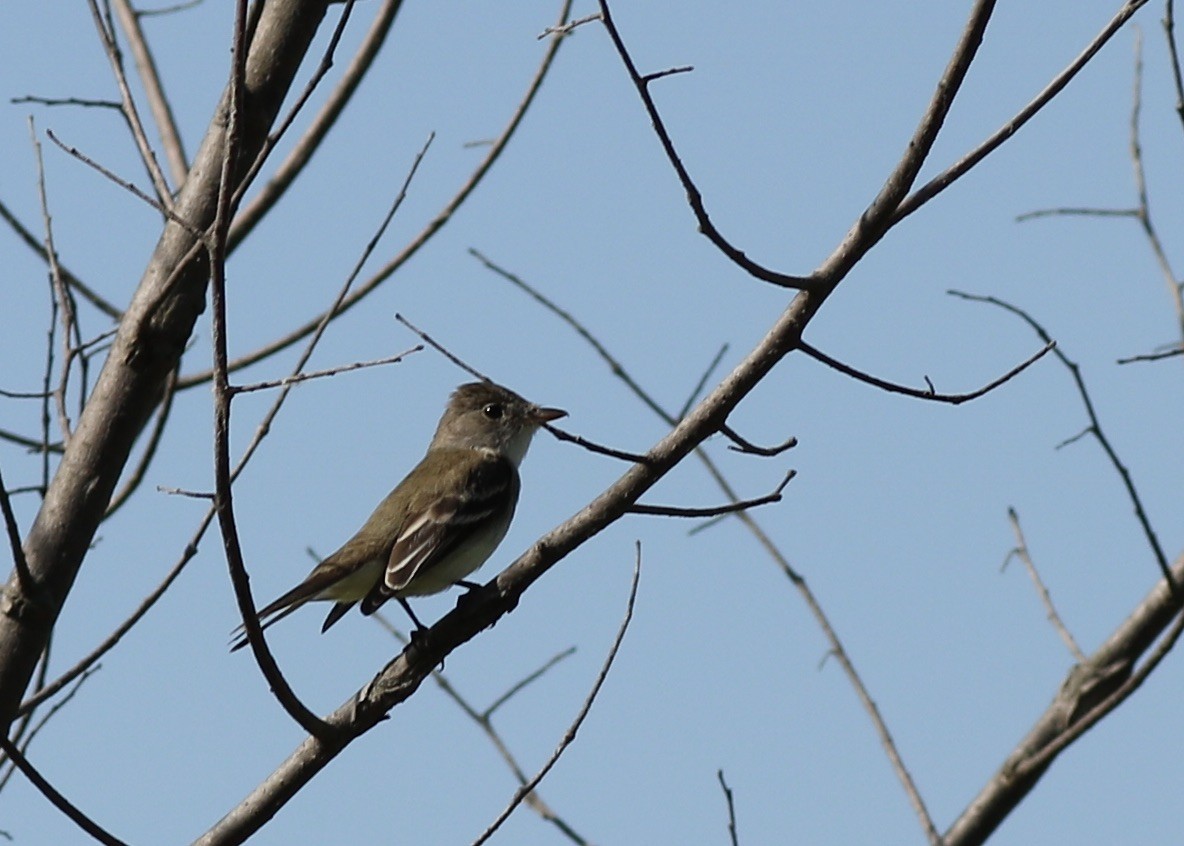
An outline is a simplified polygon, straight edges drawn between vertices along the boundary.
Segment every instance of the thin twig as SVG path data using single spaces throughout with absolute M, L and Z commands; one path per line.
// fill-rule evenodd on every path
M 505 128 L 485 157 L 465 183 L 434 218 L 395 256 L 341 302 L 335 313 L 340 314 L 351 308 L 375 290 L 419 250 L 440 229 L 446 224 L 486 175 L 514 134 L 552 65 L 562 39 L 556 36 L 544 57 L 522 100 Z M 228 368 L 233 372 L 276 354 L 315 332 L 324 316 L 320 315 L 280 338 L 229 363 Z M 212 378 L 212 372 L 207 370 L 183 377 L 178 386 L 184 390 L 207 382 Z M 564 0 L 561 16 L 564 20 L 572 0 Z
M 707 384 L 729 350 L 729 344 L 723 343 L 684 402 L 677 415 L 677 419 L 683 419 L 697 402 Z
M 144 90 L 155 125 L 161 139 L 165 155 L 170 167 L 173 183 L 178 186 L 184 183 L 188 170 L 188 163 L 179 129 L 173 114 L 170 101 L 164 90 L 151 49 L 140 24 L 140 15 L 132 7 L 129 0 L 113 0 L 120 24 L 130 47 L 140 80 Z
M 719 428 L 720 433 L 733 442 L 728 448 L 734 451 L 766 457 L 776 456 L 797 446 L 797 437 L 791 436 L 784 442 L 768 447 L 759 446 L 742 437 L 726 424 L 722 424 Z
M 1017 545 L 1004 561 L 1004 568 L 1012 556 L 1018 558 L 1025 567 L 1045 608 L 1048 619 L 1071 653 L 1076 661 L 1083 663 L 1088 659 L 1056 610 L 1049 591 L 1039 574 L 1032 559 L 1015 508 L 1008 508 L 1008 518 L 1016 537 Z
M 1168 47 L 1173 80 L 1176 97 L 1175 110 L 1183 125 L 1184 123 L 1184 76 L 1182 76 L 1180 59 L 1174 33 L 1174 0 L 1165 0 L 1165 13 L 1162 23 Z
M 1141 32 L 1137 30 L 1135 41 L 1135 60 L 1129 138 L 1130 153 L 1138 201 L 1138 219 L 1154 255 L 1176 312 L 1177 326 L 1184 339 L 1184 284 L 1178 281 L 1159 236 L 1152 223 L 1139 128 L 1142 99 L 1143 60 Z
M 893 226 L 931 200 L 967 173 L 981 161 L 1013 136 L 1067 86 L 1070 81 L 1088 64 L 1093 57 L 1148 0 L 1126 0 L 1113 17 L 1077 57 L 1025 106 L 994 133 L 952 165 L 905 198 L 892 215 L 890 222 Z
M 857 370 L 829 356 L 802 340 L 798 344 L 798 348 L 808 356 L 843 374 L 891 393 L 897 393 L 924 400 L 957 405 L 980 397 L 1008 382 L 1055 348 L 1056 342 L 1048 338 L 1044 347 L 993 381 L 971 392 L 959 394 L 939 394 L 934 391 L 931 384 L 924 390 L 909 387 L 888 382 Z
M 170 188 L 148 139 L 133 98 L 123 65 L 122 55 L 117 42 L 114 23 L 109 14 L 103 15 L 95 0 L 87 0 L 101 43 L 108 58 L 121 96 L 122 106 L 121 111 L 130 128 L 134 143 L 154 187 L 158 204 L 165 210 L 173 210 L 173 200 Z
M 0 512 L 2 512 L 15 570 L 23 592 L 29 595 L 36 595 L 36 584 L 28 567 L 27 560 L 24 553 L 20 529 L 10 502 L 9 493 L 3 481 L 2 472 L 0 472 Z
M 489 721 L 496 711 L 524 689 L 539 679 L 557 664 L 574 654 L 577 648 L 572 646 L 554 655 L 540 667 L 514 684 L 504 693 L 493 701 L 480 715 L 484 721 Z
M 1143 354 L 1117 359 L 1116 363 L 1122 365 L 1139 362 L 1157 361 L 1181 355 L 1184 355 L 1184 346 L 1177 346 L 1163 351 Z
M 512 687 L 510 691 L 482 712 L 478 711 L 452 684 L 440 669 L 433 669 L 430 675 L 436 684 L 483 732 L 505 762 L 520 785 L 527 781 L 527 776 L 490 718 L 493 711 L 528 684 L 575 652 L 575 647 L 570 647 L 551 658 L 539 669 Z M 578 846 L 587 846 L 588 841 L 580 835 L 542 799 L 535 790 L 524 800 L 541 818 L 551 823 L 570 840 Z M 379 610 L 372 617 L 405 647 L 410 643 L 410 638 L 396 627 Z
M 733 792 L 727 783 L 724 776 L 723 769 L 717 770 L 717 778 L 723 792 L 727 807 L 728 823 L 728 830 L 732 846 L 738 846 L 736 823 L 733 796 Z
M 54 98 L 31 95 L 24 96 L 11 98 L 9 102 L 13 104 L 32 104 L 50 107 L 75 107 L 109 109 L 119 111 L 122 107 L 118 101 L 72 97 Z
M 271 380 L 239 386 L 230 386 L 233 393 L 240 394 L 298 384 L 310 380 L 332 376 L 351 371 L 402 362 L 407 356 L 424 350 L 423 345 L 416 345 L 400 353 L 383 358 L 343 365 L 323 370 L 294 374 L 275 380 Z
M 127 846 L 122 841 L 112 835 L 96 823 L 69 801 L 48 782 L 33 766 L 14 744 L 6 737 L 0 737 L 0 747 L 28 779 L 50 802 L 90 836 L 106 846 Z
M 780 502 L 784 489 L 797 473 L 791 469 L 772 493 L 758 498 L 734 501 L 724 505 L 701 508 L 647 505 L 635 503 L 626 510 L 630 513 L 648 515 L 696 518 L 701 517 L 712 517 L 724 514 L 730 514 L 766 504 Z
M 119 176 L 75 147 L 67 144 L 56 136 L 52 130 L 46 130 L 47 137 L 66 153 L 82 162 L 160 213 L 170 221 L 183 228 L 196 239 L 204 239 L 205 235 L 201 230 L 175 213 L 172 207 L 164 205 L 129 181 Z
M 98 294 L 64 266 L 59 266 L 60 273 L 65 282 L 98 309 L 115 320 L 121 319 L 123 312 Z M 44 261 L 48 262 L 48 255 L 43 246 L 6 205 L 0 202 L 0 219 L 4 220 L 22 242 L 37 253 Z
M 574 443 L 592 452 L 632 463 L 650 463 L 650 459 L 646 455 L 619 450 L 593 442 L 582 436 L 572 434 L 552 424 L 548 423 L 542 427 L 559 440 Z
M 624 616 L 606 658 L 590 692 L 554 752 L 536 774 L 519 787 L 505 809 L 471 845 L 480 846 L 488 840 L 523 801 L 538 785 L 554 766 L 567 748 L 571 745 L 588 714 L 612 666 L 632 618 L 640 575 L 641 557 L 641 543 L 636 541 L 636 555 L 629 595 Z
M 570 34 L 577 28 L 581 26 L 592 22 L 601 20 L 601 13 L 594 13 L 565 24 L 555 25 L 550 26 L 545 29 L 538 35 L 536 40 L 542 40 L 547 37 L 556 35 L 565 36 Z
M 72 434 L 72 426 L 67 404 L 67 390 L 75 349 L 71 343 L 72 337 L 80 343 L 81 337 L 74 300 L 63 282 L 57 260 L 57 252 L 53 234 L 52 218 L 49 209 L 42 152 L 32 117 L 29 117 L 29 130 L 37 168 L 37 183 L 45 233 L 44 247 L 49 267 L 49 279 L 52 293 L 62 325 L 62 362 L 58 385 L 53 393 L 63 444 L 68 447 Z
M 649 84 L 652 80 L 686 68 L 681 68 L 648 76 L 639 73 L 612 17 L 606 0 L 599 0 L 600 18 L 645 108 L 657 137 L 686 194 L 688 203 L 698 223 L 699 231 L 731 261 L 755 278 L 784 288 L 799 289 L 810 287 L 809 278 L 789 275 L 775 271 L 752 260 L 719 232 L 706 209 L 701 193 L 680 158 L 649 91 Z
M 1116 453 L 1102 429 L 1078 365 L 1067 357 L 1061 349 L 1057 348 L 1053 352 L 1070 373 L 1077 388 L 1089 419 L 1088 431 L 1096 439 L 1120 477 L 1144 534 L 1164 578 L 1177 596 L 1179 589 L 1171 572 L 1169 563 L 1147 515 L 1129 472 Z M 1052 339 L 1044 328 L 1026 312 L 1018 307 L 992 296 L 975 295 L 950 289 L 949 294 L 963 299 L 995 305 L 1021 318 L 1045 343 L 1052 344 Z

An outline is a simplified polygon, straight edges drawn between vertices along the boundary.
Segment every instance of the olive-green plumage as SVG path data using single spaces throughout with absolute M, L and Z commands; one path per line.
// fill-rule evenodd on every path
M 460 386 L 452 396 L 424 458 L 378 506 L 354 536 L 315 567 L 301 583 L 260 610 L 257 615 L 265 628 L 311 600 L 335 601 L 322 628 L 323 632 L 360 601 L 362 614 L 370 614 L 393 596 L 405 605 L 404 597 L 437 593 L 461 581 L 482 565 L 504 537 L 514 512 L 520 488 L 518 467 L 536 430 L 545 423 L 566 415 L 562 410 L 536 406 L 511 391 L 491 383 L 472 383 Z M 232 649 L 241 648 L 247 641 L 240 625 Z

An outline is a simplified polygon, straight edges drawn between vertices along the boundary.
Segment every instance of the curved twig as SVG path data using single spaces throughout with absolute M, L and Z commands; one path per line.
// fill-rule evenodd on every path
M 442 228 L 480 183 L 499 157 L 519 126 L 548 72 L 564 36 L 554 36 L 526 92 L 501 135 L 494 141 L 485 157 L 458 191 L 410 243 L 340 303 L 335 313 L 344 313 L 375 290 L 408 260 Z M 314 332 L 323 318 L 323 313 L 267 345 L 227 363 L 230 373 L 267 358 L 287 348 Z M 183 390 L 209 381 L 212 377 L 212 371 L 204 371 L 180 378 L 179 388 Z M 561 13 L 561 20 L 566 20 L 572 0 L 565 0 Z
M 0 736 L 0 747 L 4 752 L 39 791 L 55 806 L 84 831 L 105 846 L 126 846 L 125 843 L 112 835 L 92 820 L 54 788 L 33 766 L 14 744 L 6 737 Z
M 579 711 L 551 756 L 535 775 L 520 786 L 504 810 L 474 842 L 471 846 L 480 846 L 487 841 L 551 770 L 565 751 L 575 739 L 577 733 L 587 716 L 612 666 L 633 616 L 641 565 L 641 543 L 636 541 L 636 557 L 629 595 L 624 616 L 600 671 L 589 693 Z
M 829 356 L 802 340 L 798 344 L 798 348 L 808 356 L 843 374 L 891 393 L 897 393 L 919 399 L 956 405 L 978 398 L 994 390 L 1018 375 L 1056 347 L 1056 342 L 1047 337 L 1045 346 L 998 378 L 974 391 L 960 394 L 944 394 L 936 393 L 931 385 L 923 390 L 888 382 L 857 370 Z
M 1179 590 L 1167 559 L 1148 517 L 1130 474 L 1111 445 L 1102 428 L 1078 365 L 1067 357 L 1058 347 L 1054 353 L 1071 375 L 1084 405 L 1090 424 L 1087 430 L 1096 439 L 1120 477 L 1146 539 L 1165 580 L 1177 596 Z M 951 289 L 948 294 L 968 300 L 995 305 L 1021 318 L 1046 344 L 1052 344 L 1052 339 L 1044 328 L 1026 312 L 1018 307 L 992 296 L 975 295 Z
M 688 203 L 698 223 L 699 230 L 718 249 L 734 263 L 755 278 L 784 288 L 801 289 L 810 287 L 810 278 L 780 273 L 754 261 L 722 235 L 712 221 L 705 207 L 701 193 L 682 162 L 666 129 L 660 114 L 649 92 L 649 83 L 659 78 L 691 69 L 684 67 L 671 69 L 646 76 L 639 73 L 614 22 L 606 0 L 599 0 L 600 18 L 630 78 L 640 97 L 660 143 L 686 194 Z
M 734 501 L 726 505 L 698 508 L 690 507 L 658 506 L 635 503 L 626 509 L 630 513 L 648 515 L 699 518 L 730 514 L 763 505 L 781 501 L 783 490 L 796 475 L 796 471 L 790 470 L 772 493 L 758 498 Z
M 782 443 L 767 447 L 763 447 L 755 444 L 742 437 L 730 427 L 725 424 L 720 426 L 719 432 L 733 442 L 728 448 L 734 451 L 766 457 L 773 457 L 797 446 L 797 438 L 792 436 Z

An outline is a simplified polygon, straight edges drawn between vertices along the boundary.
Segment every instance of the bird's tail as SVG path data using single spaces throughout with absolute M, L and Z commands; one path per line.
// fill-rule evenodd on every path
M 262 629 L 266 629 L 276 622 L 284 618 L 307 602 L 315 598 L 323 587 L 306 580 L 258 611 L 257 615 Z M 244 647 L 248 642 L 244 626 L 240 624 L 232 631 L 230 651 L 234 652 Z

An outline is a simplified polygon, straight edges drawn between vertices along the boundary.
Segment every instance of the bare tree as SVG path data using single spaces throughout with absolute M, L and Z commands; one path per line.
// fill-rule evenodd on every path
M 925 182 L 920 177 L 987 37 L 995 2 L 975 1 L 914 131 L 877 192 L 814 270 L 797 272 L 756 257 L 717 219 L 653 93 L 690 67 L 644 69 L 606 0 L 590 15 L 571 23 L 569 2 L 544 34 L 538 66 L 512 114 L 467 178 L 418 232 L 376 270 L 366 270 L 387 228 L 409 195 L 433 141 L 409 158 L 399 189 L 344 283 L 326 296 L 322 312 L 238 355 L 230 260 L 282 201 L 337 125 L 387 39 L 402 5 L 398 0 L 361 4 L 278 0 L 236 7 L 225 87 L 192 158 L 176 117 L 182 110 L 161 77 L 141 11 L 125 0 L 91 1 L 90 14 L 114 79 L 111 101 L 28 96 L 32 105 L 113 110 L 123 119 L 143 179 L 130 179 L 87 151 L 87 142 L 32 130 L 38 157 L 46 140 L 134 195 L 159 218 L 159 239 L 127 304 L 63 260 L 42 175 L 42 233 L 1 207 L 10 232 L 40 253 L 50 281 L 50 325 L 39 390 L 6 390 L 4 402 L 39 404 L 40 430 L 0 432 L 13 448 L 38 452 L 41 484 L 0 480 L 0 497 L 13 562 L 0 616 L 0 701 L 7 759 L 86 831 L 101 842 L 121 842 L 74 804 L 26 756 L 32 736 L 94 669 L 172 586 L 216 520 L 234 594 L 255 660 L 277 702 L 306 735 L 283 761 L 195 840 L 203 844 L 241 843 L 251 838 L 327 765 L 414 695 L 450 655 L 503 619 L 543 575 L 604 530 L 630 515 L 738 520 L 800 594 L 865 710 L 930 844 L 981 844 L 1025 798 L 1061 752 L 1133 694 L 1172 648 L 1181 632 L 1184 562 L 1165 549 L 1133 478 L 1109 437 L 1074 358 L 1024 306 L 979 293 L 950 292 L 1003 309 L 1032 333 L 1031 350 L 979 387 L 956 393 L 874 377 L 802 338 L 838 287 L 895 228 L 981 164 L 1068 87 L 1146 2 L 1124 2 L 1071 62 L 1001 127 Z M 479 372 L 483 365 L 406 319 L 419 344 L 380 359 L 308 372 L 310 357 L 330 326 L 380 287 L 442 229 L 479 186 L 515 135 L 564 42 L 572 37 L 604 39 L 624 70 L 700 233 L 749 282 L 785 292 L 789 305 L 769 317 L 766 333 L 721 376 L 722 351 L 705 371 L 687 368 L 691 394 L 681 409 L 667 408 L 577 314 L 478 251 L 484 270 L 530 294 L 554 320 L 581 339 L 663 426 L 661 438 L 642 450 L 551 427 L 553 433 L 625 468 L 615 480 L 377 670 L 372 679 L 327 714 L 318 714 L 288 683 L 258 625 L 235 504 L 236 483 L 298 382 L 394 362 L 427 347 Z M 1035 362 L 1059 360 L 1084 405 L 1088 430 L 1117 474 L 1158 570 L 1145 595 L 1098 649 L 1079 646 L 1053 605 L 1013 511 L 1016 549 L 1075 661 L 1054 700 L 979 793 L 949 824 L 935 820 L 919 784 L 822 603 L 753 511 L 787 497 L 792 469 L 763 491 L 738 492 L 708 440 L 760 459 L 785 456 L 796 439 L 760 445 L 736 421 L 738 407 L 795 352 L 869 386 L 927 403 L 962 405 L 1022 378 Z M 209 506 L 171 571 L 114 632 L 66 669 L 50 661 L 53 633 L 103 523 L 140 492 L 178 396 L 200 387 L 212 390 L 213 489 L 182 491 Z M 574 843 L 585 840 L 534 792 L 584 723 L 632 619 L 645 552 L 639 546 L 627 610 L 604 665 L 552 757 L 531 777 L 515 761 L 484 713 L 457 700 L 507 757 L 519 787 L 478 843 L 488 839 L 521 802 L 529 805 Z M 722 493 L 720 503 L 659 503 L 649 492 L 683 464 L 702 466 Z M 1137 107 L 1131 129 L 1140 204 L 1124 213 L 1142 225 L 1179 313 L 1181 287 L 1152 221 L 1140 154 Z M 236 402 L 247 394 L 275 393 L 243 451 L 232 449 Z M 743 842 L 743 792 L 720 771 L 731 842 Z M 195 365 L 195 326 L 209 309 L 210 361 Z M 11 501 L 20 492 L 40 498 L 32 524 L 23 528 Z M 263 362 L 275 376 L 249 385 L 239 374 Z M 284 376 L 275 372 L 288 351 L 299 352 Z M 334 73 L 347 43 L 354 52 L 344 70 Z M 371 23 L 364 34 L 354 32 L 363 11 Z M 1175 45 L 1169 1 L 1167 43 Z

